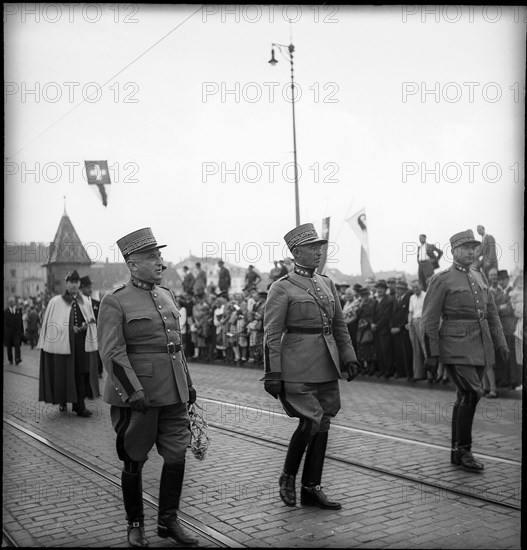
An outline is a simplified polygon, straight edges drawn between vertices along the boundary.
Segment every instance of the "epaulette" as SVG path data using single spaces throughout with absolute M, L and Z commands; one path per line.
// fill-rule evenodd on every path
M 275 281 L 276 282 L 284 280 L 287 280 L 289 277 L 289 273 L 288 273 L 284 275 Z
M 325 274 L 321 274 L 317 272 L 317 276 L 318 275 L 322 277 L 330 279 L 329 278 L 329 276 Z
M 439 276 L 443 275 L 447 273 L 449 273 L 450 269 L 448 268 L 446 269 L 441 271 L 435 274 L 435 275 Z
M 123 283 L 109 291 L 109 293 L 113 294 L 126 287 L 126 283 Z

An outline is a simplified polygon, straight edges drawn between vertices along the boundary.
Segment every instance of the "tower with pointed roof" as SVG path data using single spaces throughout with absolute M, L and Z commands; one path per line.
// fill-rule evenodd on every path
M 83 245 L 69 217 L 64 208 L 64 213 L 60 221 L 55 237 L 49 248 L 49 257 L 47 263 L 43 265 L 47 271 L 47 289 L 50 295 L 60 294 L 64 289 L 64 283 L 66 272 L 76 270 L 81 277 L 87 274 L 92 262 Z

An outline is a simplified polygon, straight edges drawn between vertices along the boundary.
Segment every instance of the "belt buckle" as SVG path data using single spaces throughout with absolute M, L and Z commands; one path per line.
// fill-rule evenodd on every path
M 331 326 L 324 326 L 323 329 L 323 334 L 327 335 L 331 334 Z
M 171 342 L 167 344 L 168 355 L 169 354 L 175 354 L 176 352 L 176 346 L 174 342 Z
M 481 310 L 479 310 L 478 313 L 479 320 L 484 320 L 485 318 L 485 313 Z

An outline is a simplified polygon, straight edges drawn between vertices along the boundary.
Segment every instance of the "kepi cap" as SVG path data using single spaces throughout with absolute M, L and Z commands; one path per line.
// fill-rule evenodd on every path
M 453 249 L 462 245 L 467 244 L 471 245 L 476 246 L 481 244 L 481 242 L 476 240 L 474 237 L 473 231 L 469 229 L 465 231 L 460 232 L 454 235 L 450 238 L 450 242 L 452 249 Z
M 125 259 L 133 253 L 140 252 L 144 252 L 168 246 L 166 245 L 158 245 L 150 227 L 137 230 L 123 237 L 116 242 Z
M 307 223 L 299 226 L 288 232 L 284 237 L 285 242 L 290 250 L 297 246 L 306 245 L 316 243 L 325 244 L 329 241 L 319 238 L 317 233 L 312 223 Z

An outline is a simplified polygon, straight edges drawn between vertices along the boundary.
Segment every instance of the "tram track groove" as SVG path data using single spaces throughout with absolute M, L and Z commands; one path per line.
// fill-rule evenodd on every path
M 100 477 L 119 489 L 121 488 L 121 480 L 109 474 L 98 466 L 78 456 L 74 453 L 54 443 L 47 438 L 25 427 L 10 419 L 4 418 L 4 423 L 24 434 L 64 457 L 81 466 Z M 212 543 L 219 547 L 230 548 L 245 548 L 246 546 L 197 520 L 193 519 L 191 515 L 178 510 L 178 516 L 182 524 Z M 155 509 L 158 510 L 158 499 L 143 490 L 143 501 Z M 3 534 L 9 542 L 15 542 L 4 527 Z

